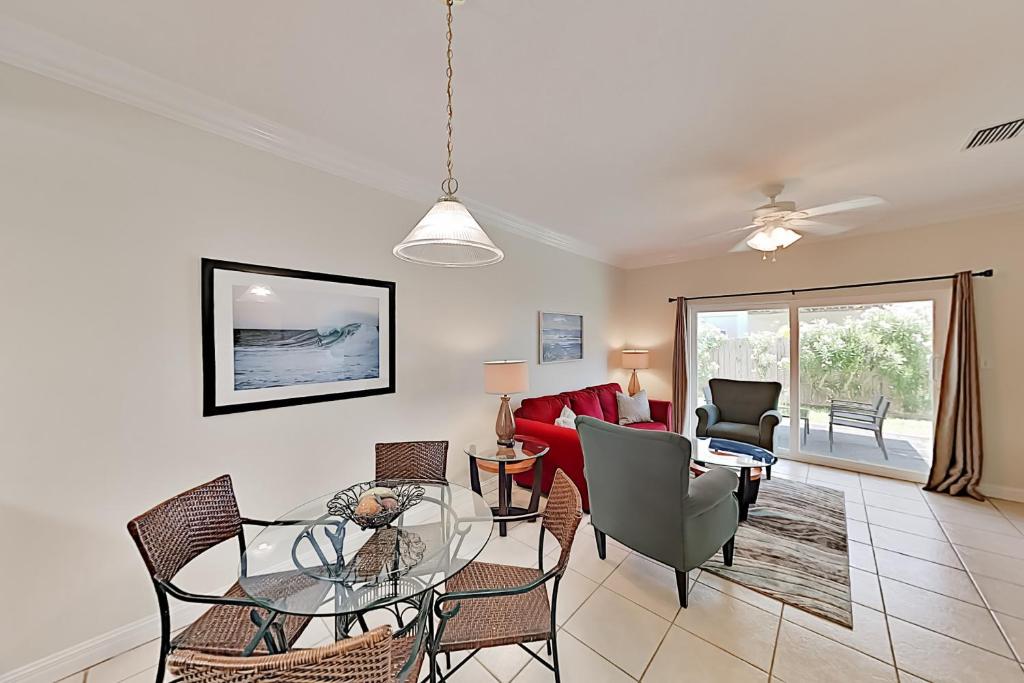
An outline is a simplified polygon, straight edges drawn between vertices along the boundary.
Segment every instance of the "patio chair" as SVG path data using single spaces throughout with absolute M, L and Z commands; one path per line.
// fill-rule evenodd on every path
M 834 446 L 834 426 L 840 426 L 866 430 L 874 433 L 876 441 L 885 459 L 889 459 L 882 432 L 885 419 L 891 403 L 890 399 L 880 395 L 874 403 L 835 399 L 830 399 L 829 428 L 829 448 L 831 453 Z
M 244 657 L 210 655 L 206 653 L 180 650 L 171 655 L 168 662 L 173 673 L 179 677 L 175 683 L 305 683 L 334 681 L 350 683 L 382 683 L 386 682 L 411 683 L 417 680 L 429 642 L 429 625 L 433 593 L 427 590 L 420 598 L 418 617 L 393 636 L 389 626 L 381 626 L 361 635 L 318 647 L 294 650 L 286 653 Z
M 384 479 L 414 479 L 441 482 L 446 482 L 446 466 L 449 443 L 445 441 L 414 441 L 406 442 L 376 443 L 375 448 L 375 478 L 379 480 Z
M 582 517 L 582 499 L 578 488 L 562 470 L 555 472 L 539 532 L 537 569 L 473 561 L 447 582 L 445 593 L 438 598 L 435 611 L 439 619 L 432 653 L 444 653 L 448 658 L 452 652 L 471 650 L 471 654 L 439 678 L 446 681 L 481 649 L 516 644 L 554 673 L 556 683 L 560 680 L 557 640 L 556 613 L 560 582 L 568 565 L 572 543 Z M 546 572 L 543 567 L 545 531 L 551 533 L 559 544 L 561 551 L 556 564 Z M 547 662 L 527 647 L 525 643 L 546 641 L 552 663 Z M 553 581 L 550 604 L 545 583 Z
M 722 550 L 725 565 L 732 566 L 734 539 L 738 526 L 737 475 L 722 466 L 714 468 L 695 479 L 690 478 L 691 443 L 687 438 L 675 433 L 632 430 L 581 415 L 576 422 L 583 450 L 586 474 L 591 496 L 591 523 L 594 528 L 599 558 L 605 559 L 607 536 L 650 558 L 675 569 L 679 603 L 685 609 L 688 605 L 688 573 Z
M 161 640 L 156 682 L 162 683 L 167 658 L 171 648 L 222 656 L 245 655 L 256 653 L 270 654 L 289 649 L 312 619 L 305 616 L 283 615 L 263 607 L 248 598 L 236 581 L 223 596 L 194 594 L 180 588 L 172 582 L 182 568 L 201 554 L 227 540 L 237 538 L 243 562 L 246 543 L 243 525 L 267 526 L 272 523 L 240 517 L 230 475 L 223 475 L 211 481 L 179 494 L 131 520 L 127 525 L 149 572 L 157 597 L 161 622 Z M 168 596 L 186 602 L 213 605 L 172 640 Z M 278 585 L 284 594 L 317 581 L 293 571 L 263 576 L 270 586 Z

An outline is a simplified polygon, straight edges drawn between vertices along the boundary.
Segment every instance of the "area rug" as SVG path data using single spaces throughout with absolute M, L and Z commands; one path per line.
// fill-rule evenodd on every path
M 844 493 L 840 491 L 810 484 L 777 478 L 769 481 L 762 481 L 757 503 L 750 508 L 747 521 L 740 524 L 736 537 L 733 566 L 725 567 L 720 553 L 703 565 L 703 570 L 765 594 L 782 602 L 849 628 L 853 626 Z

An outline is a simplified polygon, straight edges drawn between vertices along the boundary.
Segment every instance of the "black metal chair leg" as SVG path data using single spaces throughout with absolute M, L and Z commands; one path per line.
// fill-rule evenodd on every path
M 733 566 L 733 561 L 735 537 L 734 535 L 722 546 L 723 558 L 725 566 Z
M 555 683 L 561 683 L 557 644 L 557 631 L 552 632 L 551 645 L 551 654 L 552 658 Z
M 549 657 L 552 653 L 551 641 L 549 638 L 546 642 L 546 652 Z
M 684 609 L 688 607 L 688 572 L 676 570 L 676 579 L 680 605 Z
M 595 527 L 595 536 L 599 558 L 602 560 L 606 559 L 606 553 L 607 539 L 606 534 Z
M 163 683 L 165 675 L 166 661 L 170 648 L 170 620 L 169 607 L 166 595 L 158 588 L 157 593 L 160 612 L 161 632 L 161 641 L 155 683 Z

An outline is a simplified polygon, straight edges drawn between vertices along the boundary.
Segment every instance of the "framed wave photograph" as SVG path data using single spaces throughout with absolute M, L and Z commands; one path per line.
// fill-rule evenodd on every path
M 215 260 L 202 259 L 203 412 L 206 416 L 390 393 L 395 392 L 395 282 L 384 281 Z
M 539 359 L 541 364 L 566 362 L 582 360 L 583 356 L 583 316 L 579 314 L 548 312 L 539 312 Z

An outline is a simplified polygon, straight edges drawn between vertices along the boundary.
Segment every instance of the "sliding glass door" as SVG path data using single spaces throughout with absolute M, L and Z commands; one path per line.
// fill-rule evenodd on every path
M 760 303 L 729 301 L 726 305 L 701 304 L 690 307 L 690 374 L 691 410 L 711 400 L 707 382 L 713 377 L 780 382 L 783 387 L 779 408 L 784 417 L 775 434 L 776 453 L 797 460 L 921 480 L 930 468 L 937 380 L 948 311 L 948 289 L 927 291 L 846 295 L 823 298 L 795 297 L 786 301 Z M 697 421 L 691 420 L 691 436 Z

